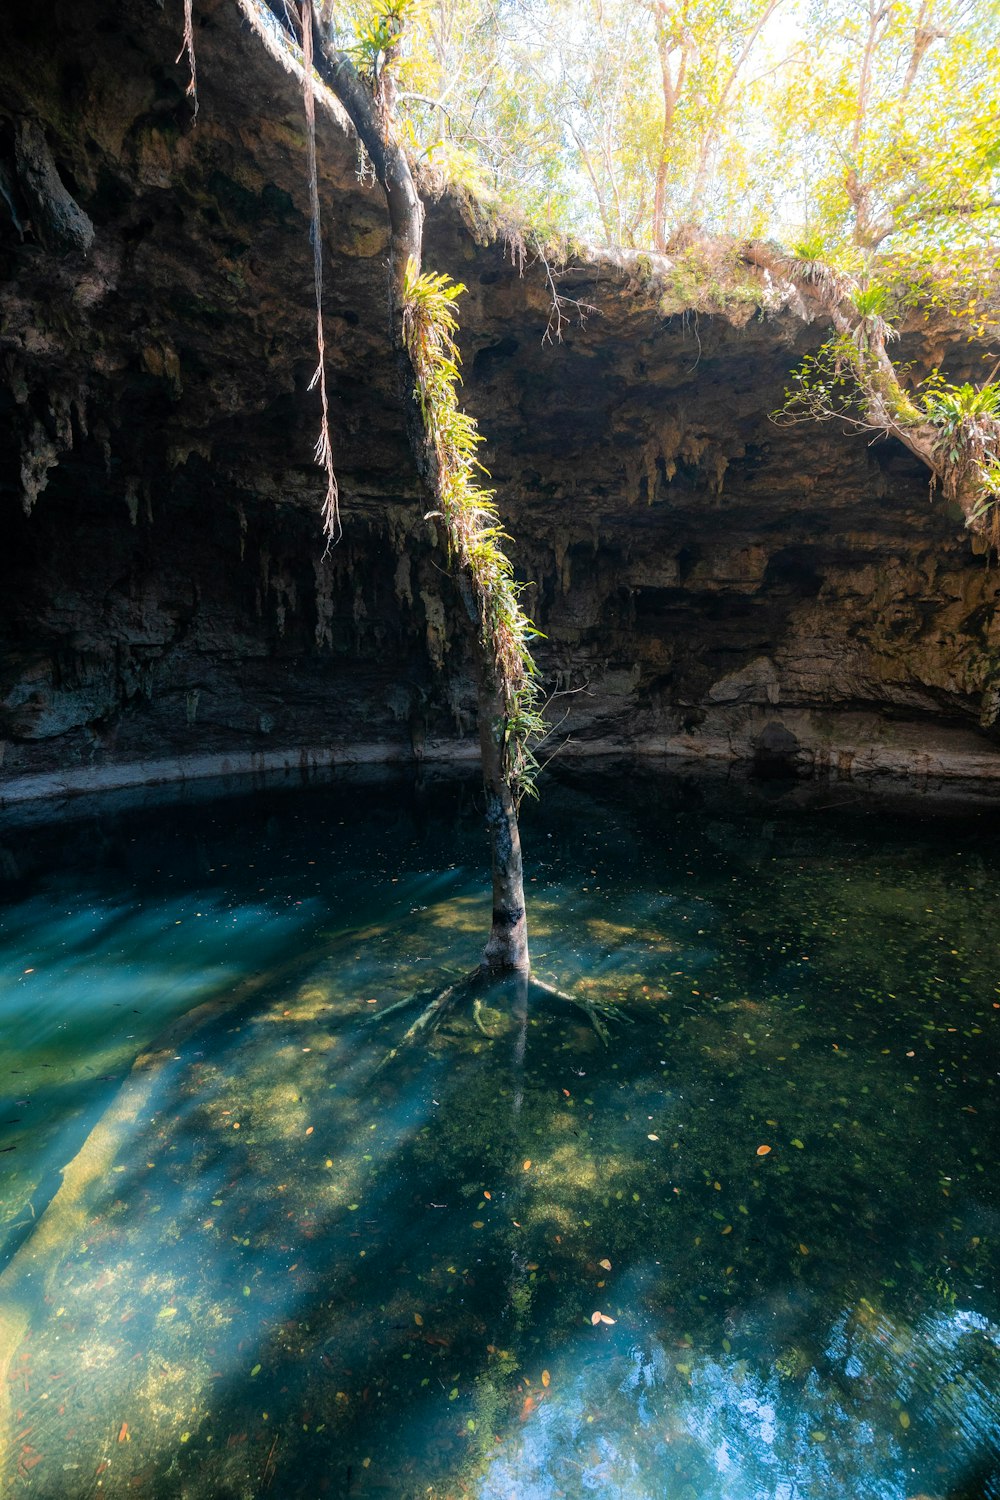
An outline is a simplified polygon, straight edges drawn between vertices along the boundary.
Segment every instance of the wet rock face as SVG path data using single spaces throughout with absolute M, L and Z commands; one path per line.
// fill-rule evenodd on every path
M 317 421 L 302 112 L 297 82 L 263 46 L 233 0 L 197 4 L 200 112 L 194 125 L 178 51 L 181 7 L 126 0 L 113 13 L 87 1 L 17 11 L 0 64 L 0 774 L 9 789 L 24 776 L 214 756 L 235 765 L 254 757 L 345 747 L 405 757 L 475 746 L 461 617 L 413 466 L 386 332 L 384 211 L 378 192 L 358 180 L 355 143 L 329 110 L 319 121 L 327 276 L 325 315 L 345 540 L 325 558 L 317 514 L 322 485 L 310 459 Z M 900 448 L 822 427 L 779 428 L 770 420 L 796 358 L 823 335 L 785 308 L 686 313 L 671 271 L 596 259 L 564 274 L 559 290 L 576 304 L 560 342 L 543 342 L 551 309 L 542 267 L 518 264 L 501 243 L 478 244 L 455 202 L 429 205 L 427 262 L 462 279 L 466 399 L 488 437 L 487 459 L 544 640 L 538 652 L 572 751 L 630 750 L 751 759 L 763 774 L 884 767 L 994 775 L 999 705 L 997 573 L 974 554 L 956 516 L 928 496 L 926 475 Z M 909 357 L 939 361 L 956 330 L 911 331 Z

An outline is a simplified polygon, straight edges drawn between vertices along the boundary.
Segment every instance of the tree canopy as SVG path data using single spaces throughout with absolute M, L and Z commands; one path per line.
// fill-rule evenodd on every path
M 1000 0 L 372 0 L 356 0 L 333 17 L 347 48 L 367 49 L 377 68 L 380 46 L 405 14 L 406 30 L 394 66 L 399 107 L 414 155 L 447 176 L 519 209 L 539 230 L 566 229 L 589 243 L 660 251 L 699 231 L 823 244 L 827 258 L 855 265 L 873 251 L 933 256 L 985 251 L 1000 232 Z

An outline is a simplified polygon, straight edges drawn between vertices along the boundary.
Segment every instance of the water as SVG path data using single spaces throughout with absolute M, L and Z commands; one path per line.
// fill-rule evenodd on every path
M 618 1496 L 632 1500 L 989 1500 L 1000 1495 L 1000 1188 L 997 1171 L 1000 996 L 995 958 L 998 813 L 873 808 L 839 789 L 804 807 L 800 793 L 630 773 L 554 779 L 524 819 L 536 971 L 573 998 L 621 1005 L 608 1049 L 583 1009 L 555 996 L 500 988 L 454 1010 L 431 1038 L 384 1061 L 420 1007 L 378 1019 L 398 999 L 431 997 L 475 962 L 489 915 L 475 783 L 349 784 L 148 808 L 106 797 L 62 825 L 11 823 L 0 838 L 3 893 L 0 983 L 0 1483 L 3 1492 L 48 1497 L 532 1497 Z

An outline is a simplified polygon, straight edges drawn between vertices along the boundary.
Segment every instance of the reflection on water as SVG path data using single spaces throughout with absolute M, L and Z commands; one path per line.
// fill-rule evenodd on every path
M 3 957 L 0 1158 L 8 1265 L 0 1280 L 0 1478 L 6 1491 L 50 1497 L 114 1496 L 620 1496 L 632 1500 L 989 1499 L 1000 1496 L 1000 1328 L 997 1155 L 1000 996 L 995 968 L 996 817 L 982 813 L 935 823 L 904 813 L 799 808 L 775 790 L 751 802 L 730 787 L 632 777 L 555 783 L 525 821 L 537 970 L 578 997 L 619 1002 L 629 1015 L 606 1051 L 580 1009 L 534 992 L 528 1009 L 503 988 L 452 1014 L 428 1043 L 380 1067 L 408 1016 L 378 1019 L 396 1000 L 431 994 L 474 962 L 488 909 L 474 791 L 467 785 L 413 789 L 349 786 L 144 812 L 105 804 L 77 824 L 7 831 Z M 156 1059 L 126 1077 L 133 1058 L 160 1036 Z

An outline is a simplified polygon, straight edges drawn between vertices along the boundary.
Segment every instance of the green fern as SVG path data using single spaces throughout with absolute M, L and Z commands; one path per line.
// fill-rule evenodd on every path
M 476 455 L 483 440 L 474 419 L 458 405 L 461 357 L 456 340 L 458 320 L 455 304 L 465 287 L 441 273 L 418 274 L 413 260 L 407 266 L 404 287 L 403 334 L 416 379 L 416 392 L 427 438 L 434 452 L 438 473 L 438 496 L 450 554 L 472 582 L 483 647 L 492 655 L 493 671 L 503 703 L 503 719 L 493 728 L 501 743 L 504 768 L 516 802 L 525 794 L 534 795 L 538 763 L 531 747 L 545 731 L 537 669 L 528 644 L 541 634 L 520 606 L 521 589 L 502 543 L 508 540 L 495 505 L 495 492 L 481 485 L 480 476 L 490 477 Z

